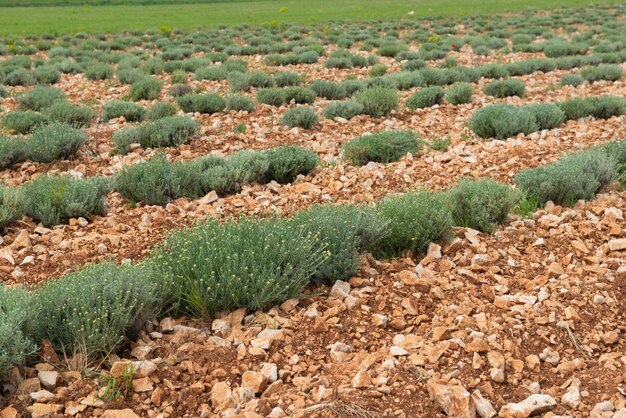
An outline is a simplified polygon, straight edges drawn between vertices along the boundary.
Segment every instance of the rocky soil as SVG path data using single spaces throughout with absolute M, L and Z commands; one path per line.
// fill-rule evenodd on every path
M 514 215 L 491 236 L 459 227 L 447 243 L 433 244 L 423 259 L 377 260 L 364 256 L 359 275 L 330 287 L 310 287 L 304 295 L 264 312 L 234 311 L 205 324 L 167 318 L 149 324 L 125 352 L 113 355 L 100 365 L 88 364 L 79 352 L 62 359 L 44 346 L 38 365 L 14 370 L 0 393 L 0 418 L 59 416 L 124 418 L 129 417 L 445 417 L 626 417 L 626 220 L 626 192 L 613 191 L 570 208 L 550 205 L 527 220 Z M 110 194 L 107 216 L 72 220 L 69 225 L 47 229 L 25 218 L 0 236 L 0 282 L 7 284 L 42 282 L 102 259 L 141 259 L 170 229 L 185 226 L 210 215 L 219 218 L 272 211 L 287 214 L 319 202 L 374 202 L 389 193 L 420 187 L 439 189 L 456 183 L 461 177 L 489 177 L 509 183 L 518 171 L 551 162 L 564 153 L 626 136 L 626 116 L 604 120 L 569 121 L 560 128 L 502 141 L 480 141 L 464 125 L 475 110 L 496 100 L 481 93 L 482 80 L 470 105 L 444 105 L 412 112 L 404 108 L 384 120 L 360 116 L 348 121 L 324 121 L 312 131 L 282 127 L 278 121 L 287 107 L 258 106 L 256 112 L 194 116 L 203 125 L 200 137 L 180 148 L 164 150 L 174 159 L 188 159 L 210 153 L 229 154 L 241 149 L 264 149 L 283 144 L 299 144 L 318 152 L 323 164 L 311 174 L 290 185 L 254 185 L 224 199 L 212 193 L 198 200 L 179 199 L 165 206 L 131 206 L 116 193 Z M 68 172 L 78 176 L 113 175 L 125 165 L 149 158 L 156 151 L 138 149 L 124 157 L 112 153 L 111 133 L 126 124 L 123 119 L 93 124 L 88 130 L 91 139 L 75 160 L 45 164 L 25 163 L 0 172 L 0 181 L 17 186 L 41 172 Z M 341 145 L 361 133 L 401 128 L 413 129 L 429 140 L 447 135 L 453 142 L 447 151 L 426 150 L 395 163 L 355 167 L 340 159 Z M 511 103 L 531 103 L 602 94 L 626 95 L 624 82 L 599 82 L 578 87 L 556 87 L 562 71 L 518 77 L 526 83 L 526 97 L 505 99 Z M 101 103 L 124 96 L 128 88 L 105 82 L 89 82 L 81 75 L 64 75 L 59 86 L 74 103 L 89 100 Z M 306 73 L 310 79 L 340 80 L 349 74 L 364 76 L 368 70 L 325 70 L 321 64 L 281 68 Z M 465 50 L 454 54 L 461 64 L 479 65 L 493 59 L 477 58 Z M 192 81 L 210 91 L 227 91 L 227 83 Z M 534 54 L 507 54 L 502 62 L 530 58 Z M 18 107 L 14 98 L 3 101 L 3 113 Z M 383 59 L 393 72 L 400 66 L 392 60 Z M 253 56 L 250 68 L 266 68 Z M 123 396 L 116 400 L 106 400 L 115 389 Z M 314 107 L 320 111 L 329 101 L 316 100 Z M 244 134 L 233 131 L 241 122 L 248 128 Z
M 427 255 L 418 262 L 410 258 L 382 262 L 365 256 L 358 275 L 328 288 L 311 288 L 302 298 L 289 300 L 266 312 L 235 311 L 205 324 L 167 318 L 150 324 L 123 356 L 109 358 L 110 373 L 81 368 L 80 354 L 70 363 L 44 352 L 49 361 L 14 373 L 9 383 L 16 391 L 12 405 L 1 411 L 0 416 L 6 418 L 28 412 L 36 417 L 51 413 L 68 416 L 136 417 L 227 416 L 250 417 L 440 417 L 527 417 L 533 415 L 583 417 L 626 417 L 626 367 L 624 303 L 626 292 L 626 193 L 613 192 L 570 208 L 550 206 L 528 219 L 513 218 L 491 235 L 460 227 L 446 244 L 431 244 Z M 135 362 L 127 393 L 119 400 L 106 403 L 102 374 L 122 377 L 128 362 Z

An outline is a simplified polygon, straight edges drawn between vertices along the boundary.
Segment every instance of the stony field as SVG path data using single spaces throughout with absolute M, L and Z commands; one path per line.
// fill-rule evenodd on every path
M 238 26 L 202 31 L 157 30 L 114 34 L 43 35 L 0 41 L 0 360 L 0 417 L 360 417 L 626 417 L 626 137 L 626 4 L 482 17 L 302 25 Z

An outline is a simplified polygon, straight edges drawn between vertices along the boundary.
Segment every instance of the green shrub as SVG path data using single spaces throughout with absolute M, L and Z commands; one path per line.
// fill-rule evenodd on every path
M 96 118 L 96 112 L 88 106 L 82 105 L 76 105 L 63 101 L 59 101 L 44 110 L 42 114 L 50 121 L 62 122 L 75 127 L 82 127 L 87 126 L 90 122 Z
M 246 96 L 240 95 L 231 94 L 226 96 L 226 109 L 228 110 L 243 111 L 252 112 L 255 107 L 254 101 Z
M 388 67 L 384 64 L 376 64 L 371 67 L 369 71 L 369 75 L 372 77 L 378 77 L 382 76 L 386 74 Z
M 444 193 L 436 193 L 428 191 L 417 191 L 386 198 L 379 204 L 379 210 L 382 217 L 388 224 L 386 228 L 387 233 L 382 239 L 376 254 L 385 257 L 401 256 L 407 249 L 414 255 L 424 253 L 431 242 L 435 242 L 444 238 L 453 224 L 453 220 L 448 196 Z
M 308 86 L 319 96 L 331 100 L 339 100 L 345 98 L 347 94 L 346 90 L 344 85 L 322 80 L 315 80 Z
M 255 310 L 294 297 L 300 293 L 326 257 L 318 238 L 291 223 L 279 218 L 255 219 L 241 218 L 236 222 L 232 220 L 222 223 L 213 219 L 189 229 L 174 232 L 157 249 L 152 258 L 159 270 L 159 278 L 163 281 L 162 288 L 170 290 L 170 302 L 179 308 L 179 312 L 197 318 L 208 318 L 218 312 L 244 307 Z
M 47 118 L 40 113 L 32 111 L 21 111 L 18 110 L 7 113 L 3 120 L 3 125 L 5 129 L 12 130 L 19 134 L 25 134 L 30 132 L 39 126 L 47 123 Z
M 206 94 L 190 94 L 182 96 L 177 99 L 179 105 L 184 112 L 189 113 L 191 112 L 196 113 L 211 114 L 220 112 L 224 110 L 226 106 L 225 100 L 219 95 L 212 93 Z
M 146 109 L 141 105 L 129 102 L 117 100 L 113 100 L 103 105 L 101 119 L 105 121 L 122 117 L 128 122 L 134 122 L 143 120 L 147 113 Z
M 471 83 L 463 82 L 457 82 L 450 86 L 445 93 L 444 97 L 447 102 L 453 105 L 465 104 L 471 102 L 473 92 L 473 88 Z
M 293 101 L 298 104 L 308 104 L 313 103 L 316 97 L 316 93 L 312 89 L 300 86 L 292 86 L 285 89 L 286 102 L 290 102 Z
M 344 157 L 354 165 L 364 165 L 371 161 L 378 162 L 387 163 L 398 160 L 405 156 L 408 152 L 415 153 L 420 151 L 423 145 L 423 141 L 418 140 L 417 134 L 411 131 L 386 131 L 360 136 L 352 140 L 344 145 Z
M 295 86 L 300 85 L 302 81 L 299 75 L 295 72 L 289 71 L 285 71 L 287 72 L 282 72 L 278 73 L 274 76 L 274 80 L 277 86 L 280 87 Z
M 34 75 L 37 83 L 43 85 L 48 85 L 57 83 L 60 79 L 60 72 L 56 68 L 49 66 L 42 66 L 34 69 Z
M 286 97 L 286 93 L 285 89 L 279 88 L 266 88 L 258 91 L 256 98 L 258 102 L 269 105 L 274 106 L 280 106 L 287 101 Z
M 200 187 L 201 175 L 200 167 L 196 164 L 185 162 L 172 163 L 166 160 L 165 155 L 158 155 L 145 162 L 125 167 L 116 177 L 114 183 L 115 190 L 132 202 L 142 202 L 149 205 L 166 205 L 169 201 L 184 197 L 195 198 L 201 195 L 202 191 Z
M 582 68 L 580 72 L 581 76 L 586 80 L 591 83 L 602 80 L 615 81 L 619 80 L 622 77 L 623 73 L 620 66 L 616 64 L 601 64 L 597 66 L 587 66 Z
M 596 97 L 573 98 L 559 104 L 559 106 L 566 116 L 568 120 L 573 120 L 589 116 L 606 119 L 612 116 L 621 116 L 626 110 L 626 99 L 616 96 L 605 95 Z
M 493 63 L 491 64 L 487 64 L 478 68 L 481 76 L 487 78 L 491 78 L 496 79 L 509 77 L 510 73 L 506 65 L 497 63 Z
M 490 83 L 485 86 L 483 90 L 485 94 L 498 98 L 502 98 L 514 96 L 523 97 L 525 91 L 525 87 L 523 82 L 519 80 L 513 79 L 506 79 L 504 80 L 497 80 Z
M 248 91 L 252 87 L 250 77 L 248 73 L 235 72 L 228 74 L 227 78 L 230 85 L 230 92 L 241 92 Z
M 114 73 L 114 69 L 111 65 L 103 63 L 95 63 L 85 68 L 84 75 L 89 80 L 104 80 L 111 79 Z
M 592 117 L 603 119 L 607 119 L 613 116 L 622 116 L 626 111 L 626 100 L 624 97 L 608 95 L 603 95 L 601 96 L 588 98 L 593 104 Z
M 117 78 L 120 83 L 125 84 L 132 84 L 136 82 L 141 80 L 146 77 L 146 74 L 142 71 L 138 69 L 134 68 L 124 67 L 118 67 L 116 73 Z
M 36 319 L 34 323 L 34 334 L 38 341 L 45 339 L 50 341 L 55 349 L 69 354 L 73 352 L 86 352 L 90 359 L 106 356 L 120 348 L 130 338 L 136 338 L 144 323 L 158 314 L 159 304 L 159 289 L 148 267 L 141 265 L 134 266 L 126 264 L 118 267 L 111 263 L 106 262 L 90 266 L 56 280 L 49 281 L 35 292 L 33 299 L 36 309 Z
M 9 97 L 9 93 L 7 89 L 4 86 L 0 85 L 0 98 L 7 98 Z
M 551 103 L 546 103 L 542 104 L 534 104 L 525 106 L 534 116 L 540 130 L 549 129 L 553 129 L 561 125 L 566 120 L 566 116 L 565 114 L 558 105 Z
M 345 91 L 345 97 L 351 97 L 357 92 L 363 90 L 367 88 L 367 83 L 362 80 L 345 80 L 340 84 L 341 88 Z
M 0 184 L 0 231 L 5 227 L 17 219 L 22 216 L 23 209 L 20 204 L 18 195 L 14 189 L 7 188 Z M 0 151 L 3 151 L 2 144 L 2 139 L 0 139 Z
M 363 105 L 364 109 L 363 113 L 375 117 L 380 117 L 387 116 L 392 111 L 398 109 L 398 95 L 396 90 L 385 88 L 369 88 L 359 92 L 354 95 L 354 100 Z
M 333 119 L 337 117 L 340 117 L 348 120 L 364 112 L 364 107 L 361 103 L 351 100 L 347 101 L 339 101 L 331 103 L 324 109 L 324 116 L 329 119 Z
M 151 57 L 145 61 L 141 69 L 148 74 L 156 75 L 162 73 L 164 68 L 164 64 L 163 60 L 159 57 Z
M 300 127 L 306 129 L 310 129 L 317 125 L 319 121 L 319 117 L 313 108 L 309 107 L 298 107 L 289 109 L 285 112 L 281 120 L 281 124 L 288 126 L 289 128 Z
M 563 86 L 567 85 L 576 87 L 583 83 L 583 77 L 578 74 L 567 74 L 562 76 L 560 80 L 560 84 Z
M 254 71 L 247 73 L 249 85 L 256 88 L 269 88 L 273 86 L 274 82 L 273 78 L 269 75 L 261 71 Z
M 331 284 L 338 280 L 346 280 L 355 275 L 359 270 L 360 254 L 372 251 L 377 247 L 384 235 L 387 224 L 378 213 L 371 208 L 349 205 L 327 206 L 317 206 L 297 213 L 292 219 L 292 223 L 303 228 L 305 232 L 317 237 L 323 243 L 328 256 L 318 267 L 313 276 L 314 281 L 320 283 Z
M 593 111 L 593 103 L 587 98 L 573 98 L 559 104 L 559 106 L 566 116 L 568 120 L 575 120 L 584 117 L 589 116 Z
M 612 182 L 617 176 L 617 167 L 615 158 L 602 149 L 593 149 L 588 151 L 568 155 L 551 164 L 519 172 L 514 179 L 519 188 L 528 196 L 532 198 L 541 206 L 550 201 L 558 205 L 571 205 L 582 199 L 588 200 L 593 198 L 597 192 Z
M 73 128 L 67 124 L 59 122 L 41 126 L 34 130 L 30 138 L 27 142 L 26 148 L 27 158 L 35 162 L 48 163 L 60 159 L 65 159 L 75 155 L 82 144 L 87 140 L 87 136 L 83 131 Z
M 170 77 L 170 82 L 173 84 L 182 84 L 186 83 L 188 79 L 188 75 L 185 71 L 181 70 L 177 70 L 172 73 Z
M 68 222 L 70 218 L 87 217 L 94 215 L 105 215 L 106 195 L 109 188 L 107 179 L 94 177 L 84 180 L 79 180 L 66 176 L 49 176 L 44 174 L 20 187 L 19 198 L 26 214 L 35 220 L 41 222 L 46 228 Z
M 158 98 L 161 90 L 163 86 L 163 82 L 155 78 L 150 77 L 146 77 L 142 79 L 133 83 L 131 86 L 129 94 L 131 99 L 135 101 L 142 100 L 153 100 Z
M 431 107 L 437 104 L 440 104 L 442 99 L 444 95 L 444 91 L 442 87 L 438 86 L 433 86 L 420 89 L 406 100 L 406 105 L 409 109 L 413 111 L 419 108 L 424 108 Z
M 12 368 L 23 364 L 28 357 L 35 352 L 36 346 L 32 340 L 25 334 L 26 329 L 32 322 L 32 304 L 31 299 L 27 292 L 21 288 L 11 288 L 0 285 L 0 324 L 0 379 L 4 379 Z M 0 215 L 2 208 L 0 205 Z
M 218 66 L 212 66 L 208 67 L 200 68 L 195 72 L 196 80 L 207 80 L 216 81 L 225 80 L 228 75 L 228 71 L 225 66 L 220 65 Z
M 452 214 L 455 225 L 472 228 L 480 231 L 490 233 L 506 220 L 508 215 L 521 199 L 521 193 L 507 185 L 488 179 L 481 180 L 463 180 L 454 188 L 449 191 L 452 209 Z
M 231 155 L 224 160 L 217 160 L 213 158 L 201 160 L 201 164 L 204 166 L 203 173 L 203 186 L 206 191 L 214 190 L 219 194 L 226 194 L 240 191 L 242 186 L 247 184 L 256 182 L 261 183 L 266 176 L 269 166 L 269 162 L 265 153 L 253 151 L 243 150 Z
M 513 45 L 528 44 L 529 44 L 533 41 L 534 37 L 534 36 L 529 35 L 520 33 L 512 36 L 511 40 Z
M 17 97 L 18 102 L 22 108 L 29 110 L 39 111 L 44 109 L 59 101 L 64 101 L 66 97 L 62 91 L 54 88 L 38 86 L 24 93 Z
M 520 133 L 527 134 L 537 131 L 539 127 L 532 112 L 528 108 L 504 104 L 496 104 L 481 108 L 474 113 L 470 119 L 468 125 L 472 131 L 482 138 L 487 138 L 494 137 L 498 139 L 505 139 L 516 135 Z
M 546 43 L 543 51 L 546 56 L 552 58 L 573 55 L 582 55 L 586 53 L 588 49 L 588 45 L 584 44 L 563 41 L 561 40 L 554 40 Z
M 11 72 L 6 75 L 2 81 L 3 84 L 9 86 L 29 86 L 35 84 L 36 80 L 34 74 L 30 71 L 23 68 L 18 68 Z
M 290 183 L 294 181 L 299 174 L 305 174 L 311 171 L 317 166 L 319 159 L 315 152 L 296 146 L 280 146 L 267 151 L 265 154 L 269 164 L 266 173 L 266 183 L 274 180 L 280 183 Z
M 161 101 L 156 103 L 148 110 L 148 118 L 153 121 L 159 119 L 167 117 L 173 116 L 177 113 L 177 108 L 175 104 L 165 101 Z
M 394 42 L 388 42 L 390 43 L 385 43 L 381 45 L 378 49 L 378 54 L 381 56 L 390 57 L 394 57 L 400 53 L 408 50 L 408 46 L 405 44 Z
M 113 136 L 113 140 L 118 150 L 122 153 L 128 153 L 130 150 L 130 145 L 134 143 L 139 143 L 143 148 L 176 147 L 188 141 L 198 130 L 198 125 L 193 118 L 181 116 L 168 116 L 145 124 L 137 128 L 128 128 L 117 131 Z

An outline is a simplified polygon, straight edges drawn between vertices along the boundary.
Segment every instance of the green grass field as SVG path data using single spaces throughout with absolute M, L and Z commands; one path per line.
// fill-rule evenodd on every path
M 177 28 L 214 27 L 221 24 L 231 25 L 242 24 L 264 24 L 274 22 L 296 22 L 303 23 L 327 21 L 333 19 L 365 20 L 378 19 L 454 16 L 479 13 L 484 14 L 515 11 L 530 7 L 551 8 L 562 6 L 579 6 L 595 4 L 620 4 L 619 0 L 402 0 L 332 0 L 298 1 L 263 0 L 222 2 L 214 0 L 202 4 L 88 5 L 75 6 L 67 5 L 35 7 L 14 7 L 21 2 L 34 0 L 0 0 L 0 17 L 0 35 L 18 35 L 48 33 L 111 32 L 126 29 L 146 29 L 166 25 Z M 47 0 L 64 4 L 85 2 L 78 0 Z M 126 0 L 134 3 L 141 0 Z M 151 0 L 161 2 L 167 0 Z

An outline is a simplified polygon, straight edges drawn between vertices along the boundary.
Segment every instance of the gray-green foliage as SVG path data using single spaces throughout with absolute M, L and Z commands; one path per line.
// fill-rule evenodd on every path
M 304 129 L 310 129 L 317 125 L 319 121 L 319 117 L 315 111 L 312 107 L 298 107 L 289 109 L 285 112 L 281 121 L 282 124 L 288 126 L 289 128 L 300 127 Z
M 340 117 L 348 120 L 364 112 L 364 106 L 360 103 L 353 100 L 346 101 L 338 101 L 330 103 L 324 110 L 324 116 L 329 119 L 333 119 L 337 117 Z
M 66 97 L 62 91 L 51 87 L 46 87 L 38 86 L 22 94 L 17 97 L 18 102 L 22 108 L 29 110 L 39 111 L 44 109 L 59 101 L 64 101 Z
M 420 89 L 406 100 L 406 106 L 411 110 L 415 110 L 419 108 L 424 108 L 431 107 L 437 104 L 440 104 L 442 99 L 444 95 L 444 91 L 442 87 L 438 86 L 433 86 Z
M 581 69 L 580 74 L 583 78 L 591 83 L 602 80 L 615 81 L 619 80 L 622 76 L 623 72 L 620 66 L 616 64 L 601 64 L 597 66 L 586 66 Z
M 571 205 L 580 199 L 592 199 L 598 191 L 609 184 L 617 177 L 618 169 L 615 157 L 599 147 L 588 151 L 568 155 L 551 164 L 519 172 L 514 179 L 519 188 L 529 196 L 535 199 L 540 206 L 550 201 L 557 204 Z
M 486 138 L 494 137 L 498 139 L 505 139 L 516 135 L 520 133 L 527 134 L 537 131 L 539 126 L 532 112 L 528 108 L 506 104 L 496 104 L 481 108 L 474 113 L 470 119 L 468 124 L 471 130 L 481 137 Z
M 521 193 L 507 185 L 488 179 L 481 180 L 463 180 L 455 187 L 448 192 L 451 200 L 452 214 L 455 225 L 472 228 L 484 232 L 492 232 L 499 224 L 503 223 L 508 215 L 521 199 Z
M 111 65 L 104 63 L 94 63 L 85 68 L 84 75 L 89 80 L 102 80 L 111 79 L 114 73 L 114 69 Z
M 167 161 L 164 155 L 158 155 L 145 162 L 125 167 L 115 178 L 114 185 L 115 190 L 132 202 L 142 202 L 149 205 L 164 205 L 170 201 L 182 197 L 196 198 L 201 194 L 201 171 L 197 165 L 184 162 L 178 162 L 172 163 Z
M 103 105 L 101 118 L 104 122 L 116 118 L 123 117 L 128 122 L 134 122 L 143 120 L 147 113 L 144 107 L 135 103 L 117 100 L 113 100 Z
M 0 232 L 5 227 L 17 219 L 22 215 L 22 208 L 15 189 L 7 188 L 0 184 Z M 1 144 L 0 146 L 0 152 L 1 150 Z
M 329 255 L 319 266 L 313 276 L 314 281 L 331 284 L 338 280 L 346 280 L 358 272 L 359 264 L 359 256 L 364 252 L 371 252 L 376 248 L 385 234 L 387 223 L 373 208 L 350 205 L 342 205 L 338 206 L 316 206 L 312 208 L 298 213 L 292 218 L 291 222 L 302 227 L 309 233 L 318 237 Z
M 23 288 L 6 288 L 0 284 L 0 380 L 4 378 L 12 367 L 22 365 L 28 356 L 34 353 L 36 347 L 33 341 L 29 337 L 27 330 L 32 322 L 32 305 L 30 297 Z M 0 205 L 0 211 L 3 209 Z
M 153 104 L 151 108 L 148 111 L 148 118 L 153 121 L 167 117 L 173 116 L 177 113 L 177 108 L 175 104 L 165 101 L 160 101 Z
M 357 92 L 354 96 L 354 100 L 364 106 L 363 113 L 374 117 L 381 117 L 386 116 L 394 110 L 398 110 L 398 95 L 396 90 L 387 88 L 377 87 L 373 87 Z
M 157 249 L 153 257 L 163 283 L 162 287 L 170 292 L 169 299 L 181 312 L 197 318 L 207 318 L 218 312 L 243 307 L 256 310 L 298 295 L 307 284 L 327 255 L 319 243 L 318 237 L 283 219 L 274 217 L 266 219 L 255 219 L 241 218 L 237 221 L 219 222 L 213 219 L 190 229 L 174 232 Z
M 566 119 L 566 115 L 557 104 L 551 103 L 539 103 L 525 106 L 534 116 L 537 123 L 540 129 L 553 129 L 561 125 Z
M 129 338 L 136 336 L 146 321 L 152 319 L 159 312 L 160 302 L 160 290 L 147 265 L 123 265 L 118 267 L 111 263 L 100 263 L 48 282 L 37 290 L 33 297 L 36 315 L 33 333 L 38 341 L 48 339 L 58 351 L 63 351 L 68 353 L 85 351 L 92 358 L 108 355 L 118 349 Z
M 130 150 L 130 145 L 134 143 L 140 144 L 143 148 L 176 147 L 188 141 L 198 130 L 198 125 L 193 118 L 182 116 L 167 116 L 134 128 L 126 128 L 115 132 L 113 136 L 113 140 L 118 150 L 123 153 L 128 153 Z
M 76 154 L 81 145 L 87 140 L 87 135 L 82 131 L 72 127 L 67 124 L 59 122 L 41 126 L 34 130 L 30 138 L 26 142 L 25 146 L 26 158 L 35 162 L 48 163 L 55 160 L 68 158 Z
M 64 101 L 60 101 L 55 103 L 43 110 L 42 114 L 50 121 L 62 122 L 74 127 L 82 127 L 87 126 L 90 122 L 96 118 L 96 112 L 91 108 L 84 105 L 75 105 Z
M 161 80 L 151 77 L 146 77 L 133 83 L 130 90 L 129 95 L 133 101 L 144 100 L 153 100 L 158 98 L 161 90 L 163 86 L 163 82 Z
M 429 243 L 438 241 L 445 237 L 453 223 L 449 197 L 444 193 L 438 193 L 427 191 L 415 191 L 404 194 L 385 198 L 379 205 L 379 210 L 382 217 L 388 224 L 386 229 L 387 233 L 382 239 L 376 254 L 385 257 L 401 256 L 403 252 L 410 250 L 412 254 L 417 255 L 425 252 Z
M 517 96 L 522 97 L 525 92 L 525 87 L 523 82 L 519 80 L 515 79 L 507 79 L 503 80 L 497 80 L 492 82 L 485 86 L 483 90 L 485 94 L 498 98 L 503 98 L 513 96 Z
M 13 130 L 19 134 L 25 134 L 29 133 L 36 128 L 46 123 L 47 119 L 43 114 L 29 110 L 25 111 L 16 110 L 6 114 L 2 121 L 3 125 L 6 129 Z
M 286 90 L 282 88 L 264 88 L 258 91 L 256 98 L 259 103 L 267 104 L 273 106 L 280 106 L 287 101 Z
M 560 80 L 560 84 L 563 86 L 567 85 L 575 87 L 578 86 L 583 83 L 584 80 L 582 76 L 578 74 L 566 74 L 562 76 Z
M 296 146 L 280 146 L 264 152 L 268 162 L 268 167 L 265 176 L 268 182 L 273 180 L 283 184 L 293 182 L 299 174 L 306 174 L 315 168 L 320 160 L 315 152 Z
M 226 96 L 226 110 L 243 111 L 251 112 L 255 109 L 255 104 L 253 100 L 243 95 L 230 94 Z
M 87 217 L 104 214 L 106 205 L 106 195 L 109 189 L 109 183 L 107 179 L 95 177 L 83 180 L 74 179 L 66 175 L 49 175 L 43 174 L 20 187 L 19 192 L 20 202 L 26 214 L 35 220 L 41 222 L 44 226 L 49 227 L 67 222 L 70 218 Z
M 206 94 L 190 94 L 178 97 L 177 100 L 180 107 L 184 112 L 188 113 L 192 112 L 196 113 L 211 114 L 219 112 L 225 109 L 226 103 L 222 97 L 213 93 L 208 93 Z
M 424 142 L 419 140 L 417 134 L 411 131 L 404 130 L 402 131 L 386 131 L 360 136 L 352 140 L 344 145 L 344 157 L 354 165 L 364 165 L 371 161 L 385 163 L 399 160 L 409 152 L 414 153 L 418 152 L 422 147 Z
M 451 104 L 456 105 L 468 103 L 472 100 L 473 88 L 471 83 L 463 82 L 457 82 L 450 86 L 446 91 L 444 97 L 447 102 Z

